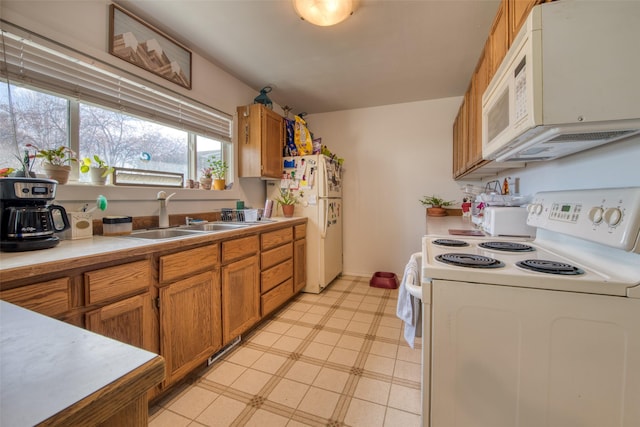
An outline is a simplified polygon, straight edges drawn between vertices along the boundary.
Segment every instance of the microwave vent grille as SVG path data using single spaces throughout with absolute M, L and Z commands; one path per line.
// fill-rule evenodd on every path
M 620 138 L 637 131 L 634 130 L 623 130 L 619 131 L 610 131 L 598 132 L 580 133 L 559 135 L 556 137 L 545 142 L 548 143 L 580 142 L 605 141 Z

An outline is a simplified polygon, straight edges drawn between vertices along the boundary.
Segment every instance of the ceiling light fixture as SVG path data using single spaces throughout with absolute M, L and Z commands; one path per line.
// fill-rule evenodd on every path
M 292 0 L 295 11 L 302 19 L 312 24 L 319 26 L 331 26 L 339 23 L 343 21 L 353 13 L 355 9 L 355 5 L 353 0 Z

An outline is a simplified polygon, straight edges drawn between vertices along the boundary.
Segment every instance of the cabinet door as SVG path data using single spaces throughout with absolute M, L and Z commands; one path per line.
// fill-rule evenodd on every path
M 477 67 L 472 79 L 471 92 L 471 107 L 469 117 L 470 122 L 467 154 L 466 169 L 470 169 L 482 161 L 482 97 L 488 85 L 488 62 L 485 48 L 482 53 Z
M 227 343 L 258 322 L 260 318 L 260 282 L 259 257 L 255 255 L 227 265 L 222 268 L 222 310 L 223 342 Z
M 151 298 L 149 293 L 144 294 L 131 297 L 92 311 L 86 314 L 86 328 L 92 331 L 128 344 L 151 351 L 153 351 L 149 337 L 150 326 Z
M 282 174 L 283 129 L 283 121 L 282 117 L 267 108 L 262 108 L 262 171 L 261 176 L 265 177 L 280 178 Z
M 509 45 L 509 31 L 507 10 L 508 8 L 507 0 L 502 0 L 497 12 L 494 22 L 491 28 L 489 36 L 490 56 L 489 80 L 492 78 L 507 52 Z
M 160 308 L 161 352 L 166 361 L 167 373 L 165 386 L 181 378 L 197 366 L 205 361 L 221 347 L 220 290 L 219 269 L 211 270 L 174 283 L 160 289 Z
M 294 289 L 294 294 L 299 292 L 306 284 L 306 239 L 303 239 L 294 241 L 294 270 L 293 277 L 294 281 L 293 285 Z
M 531 10 L 536 4 L 542 3 L 542 0 L 509 0 L 509 34 L 510 32 L 509 44 L 511 44 L 517 35 L 523 25 Z
M 263 177 L 280 178 L 282 170 L 282 154 L 284 129 L 284 122 L 281 116 L 261 104 L 253 104 L 237 108 L 238 118 L 238 137 L 239 147 L 238 172 L 240 177 Z

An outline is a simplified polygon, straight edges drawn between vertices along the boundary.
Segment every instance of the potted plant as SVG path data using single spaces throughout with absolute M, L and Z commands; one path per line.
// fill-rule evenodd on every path
M 212 176 L 213 172 L 211 167 L 206 167 L 201 170 L 202 174 L 199 181 L 200 181 L 200 188 L 204 189 L 205 190 L 210 190 L 212 186 Z
M 426 209 L 427 216 L 432 216 L 439 217 L 447 215 L 447 211 L 444 207 L 452 205 L 455 201 L 446 201 L 443 199 L 434 195 L 435 196 L 425 196 L 420 200 L 421 204 L 427 206 L 431 206 Z
M 280 189 L 280 196 L 274 199 L 282 208 L 283 213 L 284 217 L 292 217 L 294 212 L 295 205 L 299 201 L 291 189 Z
M 80 168 L 81 172 L 85 173 L 90 172 L 91 180 L 92 183 L 100 185 L 105 185 L 107 178 L 114 170 L 114 168 L 110 166 L 102 159 L 96 154 L 92 158 L 88 157 L 84 158 Z
M 53 149 L 43 149 L 39 148 L 33 144 L 26 144 L 27 147 L 35 149 L 36 151 L 35 157 L 42 159 L 42 166 L 48 178 L 56 180 L 60 184 L 67 184 L 71 170 L 70 162 L 77 162 L 76 154 L 73 150 L 66 146 L 62 145 Z
M 216 159 L 212 157 L 208 157 L 207 162 L 211 170 L 213 178 L 213 184 L 214 190 L 224 190 L 226 185 L 225 177 L 228 170 L 228 166 L 226 162 L 221 159 Z

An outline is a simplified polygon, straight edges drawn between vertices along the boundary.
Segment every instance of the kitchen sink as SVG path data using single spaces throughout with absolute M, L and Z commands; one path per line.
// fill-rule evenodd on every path
M 123 237 L 129 237 L 155 240 L 176 238 L 178 237 L 195 236 L 193 235 L 203 234 L 194 230 L 172 229 L 152 229 L 154 230 L 149 230 L 134 232 L 131 234 Z
M 221 223 L 215 222 L 217 223 L 213 223 L 193 224 L 182 228 L 186 230 L 209 231 L 223 231 L 241 228 L 248 227 L 250 224 L 228 223 Z

